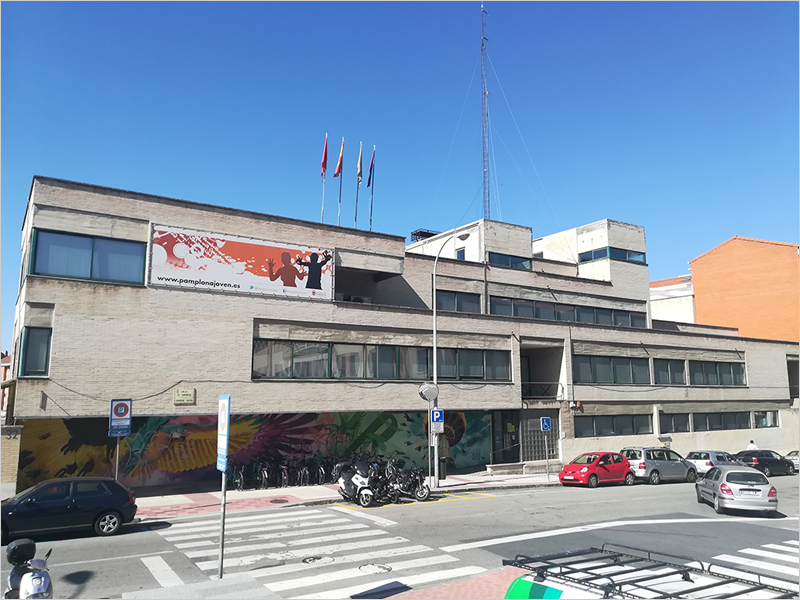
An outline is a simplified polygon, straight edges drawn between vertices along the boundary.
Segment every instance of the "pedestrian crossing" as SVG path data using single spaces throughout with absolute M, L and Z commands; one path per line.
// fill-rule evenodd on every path
M 284 598 L 310 599 L 345 598 L 380 589 L 376 597 L 384 597 L 391 588 L 406 589 L 410 586 L 444 582 L 476 575 L 485 571 L 484 567 L 465 565 L 457 557 L 432 547 L 413 543 L 405 537 L 394 535 L 389 531 L 395 522 L 341 506 L 305 507 L 225 518 L 224 571 L 225 575 L 244 572 Z M 176 524 L 158 533 L 211 578 L 216 578 L 219 565 L 219 517 Z
M 764 544 L 756 548 L 744 548 L 737 551 L 733 554 L 721 554 L 713 557 L 711 561 L 723 565 L 735 565 L 731 568 L 723 567 L 722 572 L 752 580 L 741 572 L 738 568 L 762 575 L 762 582 L 790 589 L 795 592 L 800 592 L 800 586 L 797 582 L 800 575 L 800 543 L 796 540 L 788 540 L 781 543 L 774 543 Z M 780 582 L 769 577 L 769 575 L 780 577 Z M 785 580 L 790 580 L 790 584 Z

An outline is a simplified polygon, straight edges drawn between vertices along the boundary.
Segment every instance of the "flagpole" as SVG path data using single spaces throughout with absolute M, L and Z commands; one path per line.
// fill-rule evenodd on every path
M 354 228 L 357 228 L 357 220 L 358 202 L 360 186 L 360 181 L 357 185 L 357 189 L 355 207 L 355 221 Z
M 357 167 L 357 188 L 355 206 L 355 217 L 354 228 L 358 229 L 357 228 L 357 221 L 358 203 L 360 187 L 360 184 L 362 180 L 362 157 L 363 149 L 362 142 L 360 142 L 359 151 L 359 155 Z
M 321 221 L 319 222 L 323 223 L 324 221 L 324 207 L 325 189 L 325 185 L 326 177 L 327 176 L 323 175 L 322 180 L 323 185 L 322 188 L 322 202 Z
M 340 174 L 340 187 L 339 194 L 338 207 L 337 226 L 341 225 L 340 224 L 341 208 L 342 183 L 343 178 Z
M 324 209 L 325 187 L 326 180 L 327 162 L 327 145 L 328 135 L 326 131 L 324 148 L 322 160 L 321 165 L 321 173 L 323 186 L 322 187 L 322 202 L 321 219 L 321 223 L 325 222 L 324 221 Z

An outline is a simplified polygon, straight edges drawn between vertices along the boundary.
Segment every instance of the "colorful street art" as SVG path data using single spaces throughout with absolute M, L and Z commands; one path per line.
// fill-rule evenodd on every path
M 229 457 L 230 463 L 246 465 L 257 459 L 281 461 L 309 457 L 347 459 L 363 451 L 405 459 L 409 466 L 427 466 L 427 413 L 375 413 L 359 412 L 355 413 L 290 413 L 255 415 L 231 415 Z M 133 417 L 130 437 L 120 439 L 120 481 L 130 486 L 141 486 L 211 481 L 217 479 L 216 462 L 217 416 Z M 48 478 L 89 475 L 114 477 L 116 457 L 116 439 L 108 437 L 108 420 L 100 418 L 30 420 L 25 422 L 21 442 L 18 485 L 23 488 Z M 462 468 L 489 463 L 491 412 L 447 412 L 444 436 L 450 451 L 443 453 L 452 467 Z

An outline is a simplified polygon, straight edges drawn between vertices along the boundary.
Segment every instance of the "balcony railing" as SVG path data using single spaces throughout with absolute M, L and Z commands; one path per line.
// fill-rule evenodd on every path
M 522 382 L 522 398 L 527 399 L 548 399 L 553 400 L 563 398 L 563 388 L 561 382 Z

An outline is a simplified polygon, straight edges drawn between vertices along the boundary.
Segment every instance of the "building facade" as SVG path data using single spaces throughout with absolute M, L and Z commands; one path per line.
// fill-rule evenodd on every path
M 579 452 L 666 442 L 680 452 L 712 446 L 737 452 L 751 440 L 783 453 L 798 446 L 797 409 L 790 388 L 789 364 L 797 364 L 796 344 L 740 337 L 733 330 L 653 321 L 649 306 L 649 283 L 643 227 L 605 220 L 533 241 L 530 228 L 484 220 L 442 234 L 427 233 L 406 247 L 406 238 L 35 176 L 23 226 L 23 256 L 14 335 L 15 423 L 22 426 L 18 486 L 54 476 L 114 473 L 116 440 L 107 436 L 110 399 L 133 399 L 133 432 L 119 444 L 120 478 L 133 486 L 215 478 L 217 405 L 219 394 L 231 394 L 230 454 L 232 463 L 349 456 L 360 449 L 403 457 L 412 464 L 427 465 L 427 406 L 418 393 L 419 384 L 432 379 L 432 302 L 436 301 L 439 394 L 451 464 L 456 467 L 569 459 Z M 552 418 L 552 431 L 541 431 L 542 416 Z

